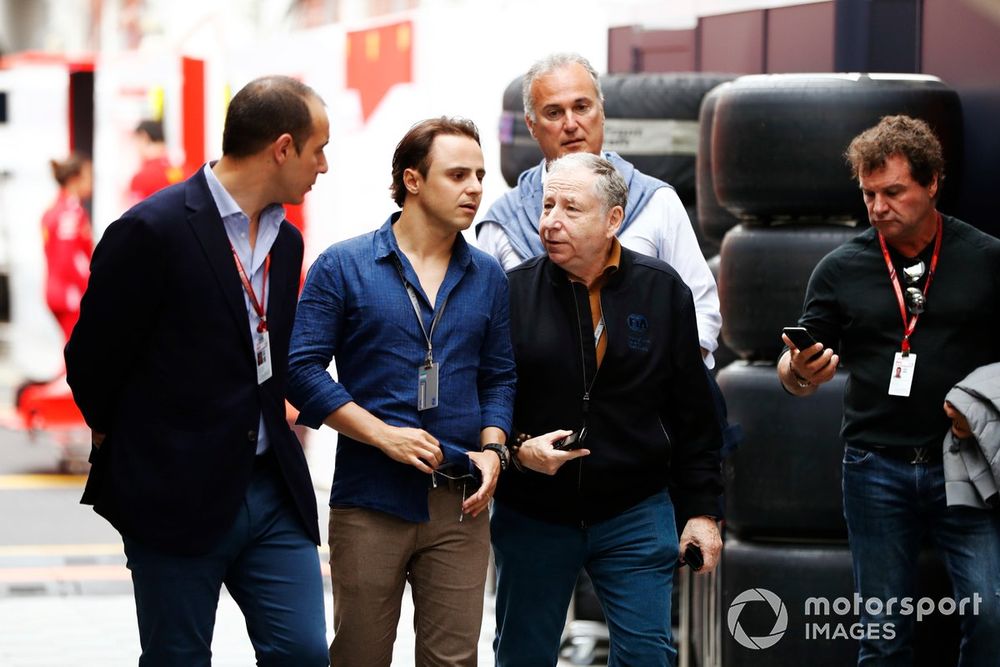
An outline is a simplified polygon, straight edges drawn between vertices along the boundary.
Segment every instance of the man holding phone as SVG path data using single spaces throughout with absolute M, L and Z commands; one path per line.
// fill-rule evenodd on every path
M 845 153 L 867 206 L 872 227 L 829 254 L 817 266 L 809 282 L 800 324 L 821 342 L 798 341 L 796 332 L 786 330 L 782 337 L 789 348 L 778 361 L 778 375 L 785 389 L 796 396 L 809 396 L 834 376 L 842 357 L 849 373 L 845 396 L 842 435 L 846 445 L 843 466 L 844 513 L 847 522 L 857 591 L 864 600 L 887 600 L 913 597 L 917 555 L 927 533 L 940 549 L 954 587 L 954 599 L 980 599 L 978 614 L 962 615 L 961 666 L 995 664 L 1000 648 L 1000 514 L 986 510 L 947 506 L 942 461 L 942 441 L 950 422 L 940 407 L 949 389 L 973 369 L 1000 360 L 995 334 L 1000 328 L 1000 241 L 935 210 L 944 170 L 941 146 L 926 122 L 903 116 L 889 116 L 854 139 Z M 864 666 L 912 664 L 913 619 L 896 608 L 876 615 L 864 604 L 860 625 L 893 624 L 895 636 L 862 637 L 858 663 Z
M 793 346 L 800 350 L 807 349 L 818 343 L 804 327 L 797 326 L 795 327 L 784 327 L 783 334 L 787 336 Z
M 703 572 L 714 570 L 722 545 L 715 519 L 721 487 L 719 456 L 721 437 L 699 348 L 695 308 L 690 290 L 669 264 L 625 249 L 616 238 L 629 188 L 612 163 L 588 152 L 564 156 L 550 165 L 544 191 L 539 231 L 546 253 L 510 271 L 511 327 L 518 378 L 514 417 L 515 430 L 542 436 L 521 436 L 512 459 L 519 472 L 509 472 L 497 492 L 491 526 L 498 577 L 496 663 L 499 667 L 556 665 L 560 640 L 575 582 L 581 570 L 588 571 L 605 612 L 611 636 L 610 665 L 671 665 L 675 654 L 670 635 L 670 591 L 680 552 L 703 552 Z M 675 512 L 684 528 L 678 540 Z

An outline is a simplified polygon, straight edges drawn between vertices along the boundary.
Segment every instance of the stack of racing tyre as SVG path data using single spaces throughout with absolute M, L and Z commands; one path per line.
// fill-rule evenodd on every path
M 737 358 L 716 373 L 727 402 L 730 422 L 742 424 L 744 441 L 723 463 L 726 488 L 725 548 L 719 574 L 695 580 L 691 665 L 747 666 L 853 665 L 857 657 L 858 616 L 807 609 L 808 599 L 853 600 L 853 582 L 841 493 L 842 442 L 839 436 L 846 369 L 809 398 L 796 398 L 783 391 L 774 366 L 783 349 L 780 329 L 797 323 L 810 273 L 824 255 L 869 226 L 862 197 L 842 154 L 852 138 L 885 115 L 906 114 L 926 120 L 941 139 L 949 172 L 939 205 L 946 213 L 953 202 L 961 141 L 961 111 L 958 95 L 933 76 L 881 74 L 747 75 L 713 89 L 702 102 L 696 188 L 698 219 L 704 239 L 722 244 L 716 267 L 723 322 L 721 357 Z M 931 615 L 916 627 L 917 665 L 953 665 L 957 654 L 957 618 Z M 918 595 L 950 596 L 948 579 L 936 557 L 921 557 Z

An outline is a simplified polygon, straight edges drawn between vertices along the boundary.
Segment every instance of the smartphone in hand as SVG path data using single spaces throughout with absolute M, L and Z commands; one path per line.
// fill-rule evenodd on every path
M 791 341 L 797 349 L 802 350 L 812 347 L 818 342 L 811 335 L 806 328 L 798 326 L 792 327 L 784 327 L 783 332 Z
M 810 348 L 820 342 L 813 338 L 806 328 L 798 326 L 793 327 L 784 327 L 783 332 L 792 342 L 795 347 L 801 351 Z M 822 349 L 808 360 L 811 361 L 822 355 Z
M 694 571 L 699 571 L 704 565 L 704 560 L 702 551 L 698 546 L 690 542 L 684 551 L 683 564 L 687 564 Z
M 552 445 L 554 449 L 562 451 L 569 451 L 578 449 L 582 447 L 586 432 L 585 428 L 579 431 L 575 431 L 568 436 L 554 441 Z

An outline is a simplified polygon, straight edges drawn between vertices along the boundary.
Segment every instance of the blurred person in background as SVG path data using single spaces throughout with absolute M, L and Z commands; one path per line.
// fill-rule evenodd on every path
M 134 134 L 141 162 L 139 169 L 130 181 L 127 206 L 131 206 L 169 185 L 179 182 L 182 178 L 182 171 L 169 161 L 162 122 L 154 120 L 142 120 L 136 128 Z
M 50 160 L 53 175 L 59 186 L 57 198 L 42 216 L 42 235 L 47 268 L 46 301 L 64 334 L 64 342 L 68 340 L 79 317 L 81 298 L 88 284 L 90 259 L 93 251 L 91 223 L 85 204 L 92 194 L 92 168 L 90 160 L 82 155 L 75 153 L 61 161 Z

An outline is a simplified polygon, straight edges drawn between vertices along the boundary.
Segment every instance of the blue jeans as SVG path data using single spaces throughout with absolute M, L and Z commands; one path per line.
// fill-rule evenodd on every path
M 208 667 L 211 663 L 211 645 L 219 596 L 223 582 L 243 613 L 259 666 L 324 667 L 328 664 L 322 578 L 317 548 L 304 529 L 276 468 L 265 467 L 256 471 L 234 524 L 211 552 L 197 557 L 177 556 L 154 550 L 129 538 L 123 537 L 128 566 L 132 574 L 142 652 L 139 667 Z
M 863 600 L 877 598 L 884 603 L 890 598 L 914 597 L 917 559 L 923 539 L 929 535 L 941 556 L 953 584 L 955 600 L 982 598 L 977 613 L 972 613 L 971 601 L 961 619 L 962 639 L 959 667 L 977 667 L 997 664 L 1000 654 L 1000 513 L 966 507 L 947 507 L 942 463 L 912 464 L 848 445 L 845 451 L 843 466 L 844 513 L 847 522 L 857 590 Z M 915 618 L 913 614 L 872 614 L 862 605 L 861 623 L 894 623 L 895 639 L 862 639 L 858 664 L 867 667 L 910 666 L 913 662 L 912 640 Z
M 672 580 L 678 557 L 678 544 L 673 507 L 666 491 L 656 494 L 611 519 L 584 528 L 541 522 L 527 517 L 497 502 L 494 506 L 491 529 L 498 578 L 496 604 L 497 633 L 494 642 L 497 667 L 530 667 L 555 666 L 570 599 L 580 570 L 587 569 L 608 623 L 611 644 L 608 667 L 665 667 L 674 663 L 676 652 L 672 645 L 670 621 Z

